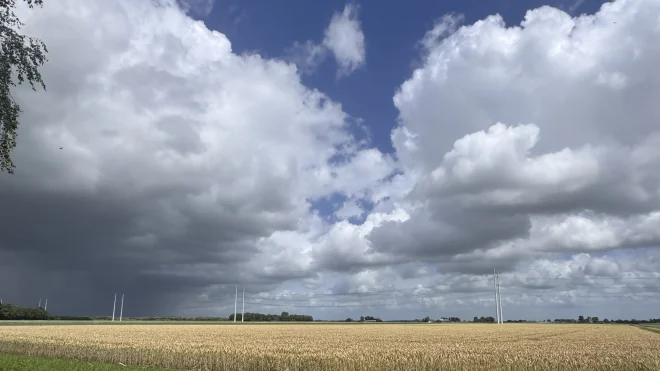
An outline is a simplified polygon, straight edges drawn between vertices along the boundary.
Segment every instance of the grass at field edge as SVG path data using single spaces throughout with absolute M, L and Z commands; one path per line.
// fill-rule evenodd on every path
M 96 363 L 81 361 L 41 357 L 17 355 L 4 353 L 0 353 L 0 370 L 7 371 L 100 371 L 159 371 L 172 371 L 167 369 L 157 368 L 151 368 L 132 366 L 123 366 L 118 364 Z
M 636 327 L 638 327 L 644 330 L 660 334 L 660 326 L 646 326 L 640 325 Z

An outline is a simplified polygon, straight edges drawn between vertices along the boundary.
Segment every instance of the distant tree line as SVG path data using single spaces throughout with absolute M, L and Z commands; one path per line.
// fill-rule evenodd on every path
M 276 321 L 283 321 L 306 322 L 310 322 L 314 321 L 313 317 L 309 315 L 291 314 L 287 312 L 283 312 L 279 315 L 275 314 L 271 314 L 253 313 L 246 312 L 243 321 L 271 322 Z M 243 318 L 241 313 L 236 314 L 236 320 L 239 321 Z M 228 320 L 233 321 L 234 317 L 234 313 L 230 313 Z
M 409 322 L 427 322 L 425 323 L 432 322 L 440 323 L 445 322 L 450 322 L 457 323 L 462 321 L 459 317 L 442 317 L 438 319 L 434 320 L 432 319 L 428 316 L 425 317 L 420 319 L 416 319 Z
M 373 322 L 371 321 L 379 322 L 383 322 L 380 318 L 371 316 L 361 316 L 359 320 L 358 321 L 354 320 L 351 318 L 350 317 L 345 320 L 345 322 L 361 322 L 368 321 Z
M 87 316 L 56 316 L 52 319 L 56 320 L 73 321 L 91 321 L 95 318 Z
M 486 317 L 477 317 L 475 316 L 473 320 L 474 323 L 495 323 L 495 321 L 494 317 L 490 316 Z
M 379 317 L 367 316 L 361 316 L 360 319 L 360 321 L 369 321 L 382 322 L 382 321 Z
M 93 317 L 81 316 L 54 316 L 42 308 L 41 307 L 35 308 L 29 308 L 21 307 L 11 304 L 0 304 L 0 320 L 12 320 L 16 321 L 21 320 L 57 320 L 76 321 L 93 320 Z
M 437 321 L 442 322 L 452 322 L 456 323 L 461 322 L 461 319 L 458 317 L 443 317 L 439 320 Z
M 168 316 L 139 317 L 128 317 L 124 316 L 121 320 L 128 321 L 170 321 L 184 322 L 186 321 L 193 322 L 200 321 L 198 322 L 211 321 L 227 321 L 227 317 L 190 317 Z M 94 320 L 112 320 L 112 316 L 98 316 L 96 317 L 90 317 Z M 119 318 L 115 317 L 115 322 Z
M 54 320 L 77 321 L 112 320 L 112 316 L 53 316 L 42 308 L 25 308 L 10 304 L 0 304 L 0 320 Z M 546 319 L 546 323 L 600 323 L 633 324 L 660 323 L 660 318 L 651 318 L 647 320 L 629 319 L 621 319 L 611 320 L 606 318 L 601 321 L 598 317 L 585 317 L 581 315 L 576 319 Z M 247 312 L 244 321 L 270 322 L 277 321 L 287 321 L 310 322 L 314 321 L 313 317 L 309 315 L 290 314 L 286 311 L 278 315 L 274 314 L 251 313 Z M 145 317 L 123 317 L 123 320 L 158 321 L 233 321 L 234 316 L 232 312 L 228 317 L 189 317 L 167 316 Z M 395 322 L 461 322 L 459 317 L 443 317 L 438 320 L 432 320 L 428 316 L 421 319 L 394 321 Z M 358 321 L 348 317 L 344 322 L 362 322 L 366 321 L 385 322 L 378 317 L 370 316 L 361 316 Z M 494 316 L 480 317 L 474 316 L 473 323 L 495 323 Z M 514 323 L 537 322 L 524 320 L 506 320 L 505 323 Z M 241 314 L 237 313 L 237 321 L 241 321 Z
M 21 307 L 11 304 L 0 304 L 0 320 L 51 320 L 55 317 L 51 315 L 48 312 L 41 308 L 25 308 Z
M 651 318 L 647 320 L 629 319 L 610 319 L 612 320 L 606 318 L 601 321 L 598 317 L 585 317 L 581 315 L 576 319 L 555 319 L 551 321 L 549 318 L 546 322 L 563 323 L 601 323 L 606 324 L 610 323 L 623 324 L 633 324 L 656 323 L 660 323 L 660 318 Z

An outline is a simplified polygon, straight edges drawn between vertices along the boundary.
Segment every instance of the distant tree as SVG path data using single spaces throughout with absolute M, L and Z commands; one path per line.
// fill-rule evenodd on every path
M 584 321 L 584 316 L 582 315 L 581 314 L 578 318 L 578 322 L 583 323 Z
M 353 322 L 353 319 L 349 317 L 349 318 L 346 319 L 345 322 Z
M 365 317 L 363 316 L 360 317 L 360 322 L 363 322 L 365 319 Z
M 495 318 L 491 316 L 485 317 L 481 316 L 483 317 L 474 317 L 474 322 L 483 323 L 493 323 L 495 322 Z
M 597 323 L 599 322 L 599 318 L 597 317 L 591 317 L 591 322 L 593 323 Z
M 257 321 L 261 322 L 284 321 L 290 321 L 309 322 L 313 322 L 313 317 L 308 315 L 290 314 L 288 312 L 284 312 L 281 314 L 287 314 L 284 316 L 275 314 L 271 314 L 253 313 L 246 312 L 244 316 L 245 316 L 244 321 Z M 230 321 L 233 321 L 234 314 L 232 312 L 228 317 Z M 240 320 L 240 312 L 237 316 L 237 320 Z
M 479 322 L 479 319 L 476 315 L 473 319 L 474 324 L 475 323 Z
M 428 322 L 430 321 L 430 317 L 427 316 L 425 317 L 420 321 L 424 322 Z
M 0 304 L 0 320 L 51 320 L 56 319 L 42 308 L 28 308 L 20 307 L 10 304 Z M 3 0 L 0 0 L 0 4 L 1 4 Z
M 19 34 L 18 30 L 24 25 L 15 14 L 16 0 L 0 0 L 0 40 L 1 44 L 0 61 L 0 171 L 6 171 L 11 174 L 14 170 L 15 166 L 11 158 L 11 152 L 16 146 L 17 131 L 19 124 L 18 118 L 22 110 L 11 94 L 11 88 L 21 84 L 27 80 L 35 92 L 35 84 L 39 84 L 45 90 L 46 88 L 38 68 L 48 60 L 45 55 L 48 51 L 44 43 L 39 39 Z M 43 6 L 43 0 L 24 0 L 31 9 L 36 5 Z
M 282 317 L 284 318 L 289 316 L 289 313 L 287 312 L 282 312 L 281 314 L 281 318 Z
M 86 316 L 57 316 L 53 318 L 54 320 L 71 321 L 91 321 L 94 319 L 93 318 Z
M 603 323 L 609 323 L 610 322 L 606 317 L 603 321 Z

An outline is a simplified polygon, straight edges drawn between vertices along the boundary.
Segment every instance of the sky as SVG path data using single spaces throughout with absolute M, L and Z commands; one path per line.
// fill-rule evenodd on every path
M 419 1 L 413 6 L 402 1 L 204 0 L 69 0 L 46 3 L 42 9 L 18 8 L 25 34 L 41 38 L 47 44 L 49 61 L 41 70 L 48 90 L 35 92 L 21 85 L 11 92 L 22 109 L 14 174 L 0 174 L 0 296 L 6 302 L 32 307 L 47 296 L 49 312 L 58 315 L 111 315 L 114 293 L 125 294 L 124 316 L 227 316 L 233 312 L 236 286 L 248 312 L 308 314 L 323 320 L 371 315 L 386 319 L 495 316 L 493 270 L 499 270 L 504 319 L 576 318 L 580 315 L 604 318 L 657 318 L 660 298 L 660 88 L 660 3 L 654 0 L 580 1 Z

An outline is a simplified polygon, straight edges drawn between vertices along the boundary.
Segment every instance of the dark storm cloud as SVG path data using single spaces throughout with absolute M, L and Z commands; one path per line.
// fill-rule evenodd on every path
M 432 211 L 427 214 L 417 214 L 405 222 L 387 222 L 372 232 L 369 237 L 376 251 L 404 256 L 408 259 L 422 261 L 427 259 L 435 262 L 438 258 L 451 256 L 461 253 L 466 253 L 491 246 L 499 242 L 527 236 L 530 226 L 529 218 L 524 215 L 487 213 L 471 213 L 467 209 L 458 207 L 451 203 L 447 203 L 436 209 L 441 215 L 436 214 Z
M 237 264 L 248 261 L 256 249 L 237 238 L 242 236 L 232 224 L 224 224 L 219 220 L 206 221 L 216 223 L 215 229 L 199 227 L 204 222 L 193 218 L 193 228 L 175 237 L 156 235 L 156 242 L 150 245 L 142 245 L 126 242 L 136 231 L 135 222 L 149 217 L 137 202 L 147 203 L 148 198 L 127 204 L 111 197 L 57 194 L 49 195 L 13 192 L 10 196 L 5 191 L 0 197 L 4 212 L 0 213 L 0 233 L 4 236 L 0 250 L 12 258 L 3 259 L 3 271 L 8 267 L 21 267 L 10 271 L 13 278 L 5 277 L 2 282 L 12 282 L 4 296 L 6 301 L 17 294 L 20 301 L 25 301 L 37 294 L 32 291 L 35 285 L 45 294 L 52 291 L 51 298 L 58 297 L 61 303 L 57 312 L 70 311 L 78 313 L 89 311 L 98 313 L 108 306 L 100 303 L 109 293 L 119 290 L 131 295 L 133 308 L 149 313 L 149 309 L 162 307 L 160 303 L 168 297 L 177 297 L 215 282 L 232 280 L 239 275 Z M 213 270 L 199 274 L 194 264 L 213 263 Z M 83 303 L 74 299 L 78 292 L 79 298 L 88 297 Z
M 236 283 L 266 289 L 288 279 L 307 277 L 313 273 L 280 270 L 278 274 L 264 274 L 256 257 L 268 264 L 268 251 L 262 251 L 258 242 L 278 231 L 296 230 L 300 218 L 306 215 L 305 188 L 318 188 L 313 178 L 297 169 L 321 168 L 339 145 L 350 145 L 350 136 L 341 135 L 345 114 L 323 95 L 303 88 L 293 66 L 252 56 L 232 55 L 228 40 L 177 12 L 165 12 L 172 2 L 138 4 L 122 0 L 115 2 L 54 3 L 30 18 L 25 31 L 43 39 L 52 51 L 42 73 L 50 89 L 39 94 L 22 87 L 14 92 L 22 107 L 20 143 L 14 154 L 17 173 L 0 177 L 0 234 L 0 274 L 3 282 L 13 282 L 0 292 L 5 301 L 28 305 L 38 296 L 49 296 L 49 308 L 56 314 L 108 314 L 109 302 L 116 291 L 130 298 L 127 315 L 174 315 L 190 308 L 201 297 L 208 297 L 206 305 L 218 308 L 226 305 L 227 293 L 217 285 Z M 76 18 L 71 6 L 106 15 L 99 23 Z M 60 33 L 49 32 L 53 25 L 65 25 Z

